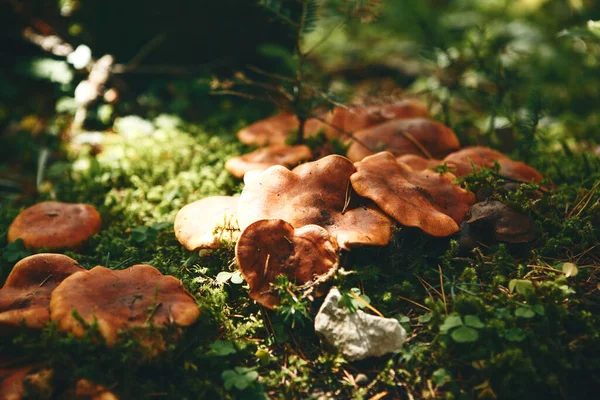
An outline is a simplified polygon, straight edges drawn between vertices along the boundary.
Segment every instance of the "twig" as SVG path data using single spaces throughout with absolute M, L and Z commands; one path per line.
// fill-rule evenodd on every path
M 148 54 L 162 43 L 163 43 L 166 38 L 166 33 L 163 32 L 156 36 L 143 46 L 132 58 L 128 64 L 130 68 L 135 69 Z

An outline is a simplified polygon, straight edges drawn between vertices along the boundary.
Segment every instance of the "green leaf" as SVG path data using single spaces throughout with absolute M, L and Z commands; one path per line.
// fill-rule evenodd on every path
M 535 313 L 541 316 L 544 316 L 545 314 L 545 310 L 543 306 L 544 305 L 538 304 L 534 305 L 531 308 Z
M 215 279 L 216 279 L 216 281 L 222 284 L 226 283 L 228 281 L 232 278 L 233 274 L 230 272 L 224 271 L 222 271 L 218 273 Z
M 447 317 L 446 318 L 444 322 L 440 327 L 440 332 L 442 333 L 446 333 L 451 329 L 460 326 L 464 325 L 460 316 L 452 315 Z
M 451 336 L 454 341 L 458 343 L 469 343 L 477 341 L 479 336 L 478 332 L 474 329 L 466 326 L 462 326 L 452 331 Z
M 430 322 L 433 316 L 434 315 L 430 312 L 429 312 L 418 317 L 418 322 L 424 324 Z
M 227 355 L 236 353 L 236 349 L 233 342 L 229 341 L 225 341 L 217 340 L 209 345 L 209 348 L 218 356 L 225 356 Z
M 504 335 L 504 336 L 508 341 L 515 342 L 519 342 L 523 341 L 526 337 L 526 333 L 523 329 L 519 328 L 512 328 L 507 331 Z
M 442 368 L 439 369 L 435 371 L 434 371 L 432 375 L 432 379 L 433 383 L 437 386 L 441 386 L 451 381 L 451 375 L 446 369 Z
M 231 276 L 231 283 L 236 284 L 241 284 L 245 281 L 244 280 L 243 276 L 240 271 L 235 271 Z
M 528 280 L 518 279 L 512 279 L 509 283 L 509 289 L 511 293 L 515 292 L 515 290 L 518 294 L 525 295 L 533 291 L 533 285 L 532 281 Z
M 576 265 L 572 263 L 563 263 L 562 268 L 562 270 L 566 277 L 573 277 L 577 275 L 579 271 Z
M 478 316 L 472 315 L 466 315 L 464 318 L 464 322 L 466 326 L 469 326 L 473 328 L 480 329 L 485 327 L 485 326 L 481 321 Z
M 515 310 L 515 315 L 516 317 L 527 318 L 531 318 L 535 316 L 535 312 L 531 309 L 526 307 L 520 307 Z

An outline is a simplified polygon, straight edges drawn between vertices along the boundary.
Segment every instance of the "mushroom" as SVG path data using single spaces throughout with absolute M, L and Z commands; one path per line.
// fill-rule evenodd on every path
M 458 224 L 463 220 L 470 206 L 475 203 L 475 195 L 453 184 L 454 175 L 447 173 L 441 174 L 430 170 L 414 171 L 408 165 L 397 162 L 394 156 L 388 152 L 382 152 L 368 157 L 355 164 L 357 171 L 351 177 L 352 186 L 357 193 L 372 200 L 385 212 L 404 226 L 417 227 L 429 234 L 435 236 L 448 236 L 460 230 Z
M 175 218 L 174 227 L 176 238 L 185 248 L 191 251 L 206 248 L 219 248 L 221 240 L 236 241 L 239 235 L 239 231 L 237 219 L 237 212 L 239 196 L 210 196 L 189 204 L 180 209 Z
M 443 161 L 436 159 L 428 159 L 418 155 L 414 154 L 406 154 L 395 158 L 400 163 L 406 164 L 414 170 L 418 171 L 432 168 L 443 164 Z
M 429 158 L 439 158 L 443 157 L 459 148 L 459 142 L 454 132 L 446 126 L 438 122 L 422 118 L 413 118 L 411 119 L 398 119 L 374 126 L 354 133 L 354 139 L 348 149 L 347 156 L 351 161 L 359 161 L 369 155 L 382 151 L 389 151 L 395 156 L 407 154 L 415 154 L 425 156 Z
M 457 176 L 464 176 L 470 174 L 473 170 L 473 165 L 477 168 L 485 167 L 486 168 L 491 168 L 497 160 L 498 164 L 499 162 L 501 175 L 524 182 L 529 182 L 533 181 L 537 183 L 541 182 L 543 178 L 535 169 L 522 162 L 512 160 L 507 156 L 490 148 L 482 146 L 475 146 L 471 147 L 467 147 L 461 150 L 448 155 L 443 161 L 455 167 Z
M 108 346 L 115 345 L 119 331 L 155 326 L 175 325 L 181 327 L 192 325 L 199 316 L 200 312 L 195 300 L 186 290 L 180 280 L 170 276 L 165 276 L 152 266 L 139 263 L 124 270 L 111 270 L 99 265 L 88 271 L 76 273 L 64 280 L 53 292 L 50 301 L 50 315 L 52 321 L 57 321 L 59 330 L 72 333 L 75 337 L 83 337 L 86 328 L 80 321 L 90 324 L 97 320 L 98 327 Z M 74 309 L 81 318 L 76 318 L 73 314 Z
M 48 399 L 52 397 L 53 388 L 51 383 L 53 375 L 53 369 L 45 368 L 32 364 L 24 365 L 0 365 L 0 398 L 4 400 L 20 400 L 27 396 L 27 398 Z
M 330 139 L 340 137 L 341 133 L 340 131 L 350 133 L 392 120 L 410 118 L 430 118 L 429 110 L 421 102 L 410 99 L 405 99 L 390 104 L 376 105 L 355 105 L 347 107 L 335 107 L 329 121 L 331 125 L 325 128 L 325 134 Z M 343 137 L 344 141 L 349 138 Z
M 0 331 L 12 331 L 22 326 L 35 329 L 41 329 L 50 320 L 49 307 L 51 293 L 64 279 L 76 272 L 85 271 L 74 259 L 61 254 L 53 254 L 43 253 L 27 257 L 18 262 L 13 268 L 0 292 Z
M 352 162 L 343 156 L 329 155 L 319 160 L 303 164 L 291 170 L 281 166 L 273 166 L 261 172 L 251 171 L 244 178 L 245 186 L 240 197 L 238 216 L 240 228 L 244 229 L 254 222 L 263 219 L 283 219 L 296 228 L 313 224 L 325 228 L 337 241 L 340 247 L 344 249 L 359 245 L 378 245 L 383 246 L 389 243 L 392 233 L 392 220 L 370 202 L 362 199 L 362 204 L 351 204 L 351 194 L 350 177 L 356 170 Z M 359 203 L 361 199 L 353 199 Z
M 281 113 L 256 122 L 240 130 L 237 134 L 238 139 L 244 144 L 262 146 L 272 144 L 285 144 L 288 137 L 292 132 L 298 129 L 299 125 L 297 117 L 290 113 Z M 322 123 L 316 119 L 307 119 L 305 126 L 305 137 L 315 136 L 323 127 Z
M 328 276 L 331 270 L 337 268 L 338 262 L 337 243 L 324 228 L 316 225 L 308 225 L 295 229 L 292 224 L 280 219 L 266 219 L 254 222 L 244 229 L 235 249 L 236 260 L 245 279 L 249 283 L 250 289 L 249 296 L 266 307 L 272 309 L 279 304 L 279 297 L 271 291 L 271 285 L 279 275 L 285 275 L 293 282 L 299 285 L 312 282 L 323 276 Z
M 524 243 L 529 242 L 535 239 L 537 234 L 535 223 L 526 215 L 518 212 L 502 202 L 490 200 L 474 204 L 469 211 L 468 215 L 461 227 L 461 238 L 459 242 L 463 247 L 474 248 L 476 242 L 482 242 L 488 244 L 492 244 L 498 241 L 513 243 Z
M 289 146 L 280 144 L 276 144 L 259 149 L 247 154 L 229 159 L 225 164 L 225 168 L 234 176 L 241 179 L 249 170 L 263 170 L 274 165 L 282 165 L 288 167 L 293 167 L 303 161 L 306 161 L 312 158 L 312 151 L 307 145 L 301 145 Z
M 91 236 L 101 230 L 101 217 L 95 208 L 91 205 L 49 201 L 36 204 L 22 211 L 10 225 L 7 236 L 8 242 L 13 242 L 21 237 L 26 247 L 37 249 L 44 248 L 53 250 L 58 249 L 77 249 Z
M 92 400 L 118 400 L 118 397 L 112 392 L 108 389 L 102 385 L 98 384 L 87 379 L 79 379 L 76 383 L 75 389 L 71 390 L 73 393 L 75 398 L 79 400 L 87 399 Z

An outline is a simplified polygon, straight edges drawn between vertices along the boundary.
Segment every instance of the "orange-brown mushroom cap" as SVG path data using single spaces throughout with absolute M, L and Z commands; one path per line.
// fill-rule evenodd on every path
M 240 233 L 237 220 L 237 212 L 239 196 L 210 196 L 189 204 L 180 209 L 175 217 L 174 228 L 175 234 L 179 242 L 187 249 L 191 251 L 204 248 L 219 248 L 221 240 L 236 241 Z
M 443 161 L 456 168 L 455 176 L 464 176 L 470 174 L 473 170 L 473 165 L 477 168 L 486 167 L 484 168 L 491 168 L 497 160 L 500 166 L 500 174 L 510 178 L 525 182 L 529 182 L 533 181 L 537 183 L 541 182 L 543 178 L 539 172 L 525 163 L 513 160 L 501 153 L 490 148 L 482 146 L 474 146 L 465 148 L 448 155 Z
M 443 164 L 443 161 L 436 159 L 428 159 L 424 157 L 418 155 L 412 154 L 408 154 L 397 157 L 396 156 L 396 160 L 401 163 L 405 164 L 412 168 L 413 170 L 418 171 L 435 167 Z
M 256 122 L 240 130 L 237 134 L 238 139 L 243 143 L 250 145 L 255 145 L 262 146 L 272 144 L 285 144 L 288 136 L 298 129 L 299 125 L 298 119 L 295 115 L 288 113 L 281 113 Z M 317 134 L 323 127 L 322 123 L 316 119 L 308 119 L 305 125 L 305 137 L 309 137 Z
M 338 247 L 335 241 L 324 228 L 316 225 L 307 225 L 296 229 L 288 222 L 278 219 L 267 219 L 257 221 L 249 225 L 243 232 L 236 246 L 236 260 L 245 279 L 249 283 L 250 289 L 249 296 L 259 303 L 271 309 L 280 303 L 277 295 L 271 291 L 271 285 L 279 275 L 286 275 L 290 280 L 298 285 L 313 281 L 317 277 L 325 274 L 338 265 Z
M 73 259 L 61 254 L 42 253 L 27 257 L 18 262 L 13 268 L 0 292 L 0 331 L 11 331 L 24 325 L 30 328 L 41 329 L 50 320 L 49 307 L 51 293 L 62 281 L 73 273 L 86 270 Z
M 392 120 L 410 118 L 429 118 L 430 114 L 429 110 L 421 102 L 410 99 L 405 99 L 390 104 L 376 105 L 356 105 L 348 107 L 335 107 L 329 119 L 329 123 L 333 126 L 328 125 L 325 129 L 325 134 L 329 139 L 340 137 L 344 140 L 348 139 L 341 134 L 340 130 L 344 132 L 351 133 Z
M 353 161 L 359 161 L 369 155 L 382 151 L 388 151 L 395 156 L 407 154 L 414 154 L 436 158 L 441 158 L 459 148 L 459 142 L 454 132 L 448 127 L 438 122 L 422 118 L 415 118 L 411 119 L 398 119 L 374 126 L 354 133 L 356 140 L 352 142 L 347 153 L 348 158 Z
M 392 235 L 392 220 L 370 202 L 360 205 L 347 206 L 350 189 L 350 177 L 356 170 L 352 162 L 343 156 L 331 155 L 316 161 L 302 164 L 291 171 L 281 166 L 273 166 L 262 172 L 249 172 L 245 177 L 245 186 L 240 197 L 238 219 L 242 230 L 254 222 L 263 219 L 282 219 L 289 222 L 296 228 L 312 224 L 318 225 L 326 229 L 337 241 L 340 247 L 345 249 L 359 245 L 387 245 Z
M 111 270 L 102 266 L 98 266 L 88 271 L 76 273 L 66 279 L 53 291 L 50 302 L 50 320 L 57 321 L 59 330 L 71 333 L 77 337 L 83 337 L 86 328 L 72 315 L 74 309 L 86 323 L 91 324 L 97 320 L 99 330 L 109 347 L 115 344 L 120 330 L 132 329 L 145 326 L 150 322 L 155 326 L 174 324 L 180 326 L 189 326 L 199 317 L 200 311 L 194 299 L 186 290 L 180 280 L 170 276 L 164 276 L 155 267 L 139 263 L 124 270 Z
M 458 224 L 463 220 L 470 206 L 475 203 L 475 197 L 472 193 L 460 188 L 452 183 L 455 177 L 449 173 L 441 174 L 430 170 L 414 171 L 408 165 L 397 162 L 393 155 L 388 152 L 382 152 L 371 156 L 366 157 L 363 161 L 355 163 L 357 172 L 351 176 L 352 186 L 357 193 L 374 201 L 385 212 L 404 226 L 417 227 L 429 234 L 435 236 L 448 236 L 460 230 Z
M 302 161 L 306 161 L 312 158 L 312 151 L 307 145 L 298 145 L 290 146 L 279 144 L 267 146 L 256 150 L 250 153 L 229 159 L 225 164 L 225 168 L 234 176 L 241 179 L 249 170 L 263 170 L 274 165 L 282 165 L 288 167 L 293 167 Z
M 93 206 L 86 204 L 79 204 L 48 201 L 36 204 L 22 211 L 15 219 L 9 227 L 7 238 L 11 242 L 21 238 L 25 246 L 33 249 L 45 248 L 49 249 L 78 248 L 91 236 L 101 230 L 101 217 Z

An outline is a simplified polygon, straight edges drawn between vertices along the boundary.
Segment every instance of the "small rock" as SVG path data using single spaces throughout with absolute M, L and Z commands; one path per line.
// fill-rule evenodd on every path
M 406 331 L 402 328 L 397 320 L 392 318 L 384 318 L 371 315 L 359 310 L 354 313 L 350 313 L 347 308 L 339 304 L 342 295 L 337 288 L 332 288 L 329 293 L 315 318 L 315 331 L 323 336 L 331 345 L 342 353 L 346 359 L 352 361 L 364 359 L 368 357 L 376 357 L 399 350 L 406 339 Z

